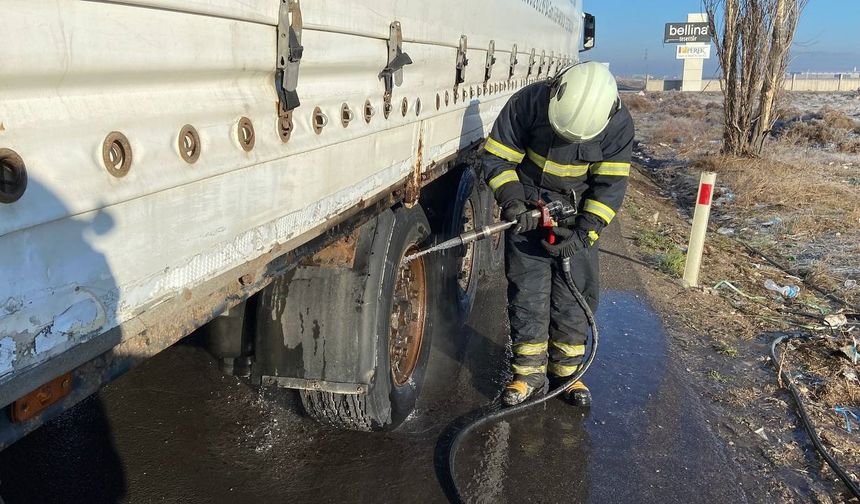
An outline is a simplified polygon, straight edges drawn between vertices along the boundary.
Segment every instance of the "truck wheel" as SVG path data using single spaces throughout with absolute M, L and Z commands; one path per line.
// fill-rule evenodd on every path
M 452 249 L 449 255 L 453 262 L 452 271 L 456 278 L 452 286 L 455 290 L 460 320 L 467 319 L 473 306 L 479 280 L 487 262 L 486 258 L 490 250 L 488 241 L 493 237 L 481 241 L 472 243 L 465 246 Z M 487 223 L 485 208 L 481 195 L 474 170 L 466 169 L 462 175 L 456 193 L 450 219 L 446 231 L 446 239 L 483 226 Z
M 435 271 L 435 258 L 427 256 L 406 263 L 402 262 L 403 257 L 420 249 L 429 234 L 430 226 L 422 209 L 418 205 L 412 209 L 400 208 L 394 211 L 394 222 L 389 239 L 376 239 L 371 250 L 372 269 L 381 268 L 381 287 L 376 298 L 366 302 L 364 316 L 373 316 L 376 329 L 376 368 L 367 392 L 363 394 L 343 394 L 320 391 L 300 390 L 303 405 L 308 414 L 319 421 L 350 430 L 390 430 L 398 427 L 413 410 L 422 385 L 437 315 L 435 304 L 440 302 L 440 277 Z M 377 277 L 371 273 L 368 278 Z

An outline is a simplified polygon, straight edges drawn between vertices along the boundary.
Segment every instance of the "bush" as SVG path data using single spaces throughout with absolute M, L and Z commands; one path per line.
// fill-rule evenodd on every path
M 825 107 L 819 114 L 825 124 L 832 128 L 844 130 L 853 130 L 857 126 L 853 120 L 843 112 L 831 108 Z
M 846 131 L 829 126 L 824 120 L 812 120 L 810 121 L 796 121 L 789 124 L 782 132 L 782 136 L 792 140 L 798 140 L 804 143 L 820 146 L 824 146 L 832 144 L 837 144 L 844 140 L 846 136 Z
M 626 93 L 621 96 L 622 101 L 631 112 L 651 112 L 655 110 L 655 106 L 647 97 L 636 94 Z
M 661 111 L 666 113 L 675 118 L 685 118 L 697 120 L 704 119 L 707 114 L 707 109 L 701 102 L 689 96 L 688 93 L 675 92 L 665 94 L 666 97 L 660 107 Z
M 860 138 L 856 137 L 850 137 L 840 141 L 837 145 L 838 152 L 856 154 L 860 153 Z
M 833 146 L 838 152 L 855 154 L 860 152 L 860 137 L 852 125 L 851 129 L 844 128 L 845 123 L 839 117 L 829 119 L 813 120 L 805 122 L 797 121 L 789 124 L 780 132 L 780 136 L 790 142 L 796 144 L 801 143 L 816 147 L 824 147 Z
M 784 106 L 786 107 L 781 107 L 776 110 L 776 116 L 775 118 L 779 121 L 790 121 L 803 115 L 801 111 L 797 109 L 790 106 Z

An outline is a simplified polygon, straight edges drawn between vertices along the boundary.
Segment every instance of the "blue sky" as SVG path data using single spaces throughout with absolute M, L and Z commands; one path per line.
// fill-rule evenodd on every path
M 663 27 L 666 22 L 686 21 L 686 13 L 701 12 L 701 0 L 584 0 L 585 10 L 597 16 L 597 47 L 581 56 L 586 59 L 610 62 L 614 72 L 619 75 L 645 74 L 646 69 L 652 76 L 675 76 L 681 74 L 682 62 L 675 59 L 675 44 L 662 44 Z M 789 71 L 803 72 L 808 71 L 850 71 L 860 65 L 860 0 L 809 0 L 809 4 L 803 14 L 794 43 Z M 716 73 L 715 53 L 712 48 L 712 59 L 706 62 L 705 76 Z

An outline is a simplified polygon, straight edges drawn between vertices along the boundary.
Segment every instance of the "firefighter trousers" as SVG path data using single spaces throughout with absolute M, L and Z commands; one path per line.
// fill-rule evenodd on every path
M 540 243 L 546 236 L 546 230 L 540 229 L 522 234 L 506 233 L 505 268 L 508 285 L 508 307 L 513 353 L 512 370 L 515 377 L 535 387 L 542 385 L 546 376 L 566 377 L 575 373 L 585 354 L 588 326 L 586 317 L 567 284 L 559 259 L 549 256 Z M 594 246 L 578 252 L 571 258 L 571 277 L 593 311 L 597 309 L 599 293 L 599 272 L 598 247 Z

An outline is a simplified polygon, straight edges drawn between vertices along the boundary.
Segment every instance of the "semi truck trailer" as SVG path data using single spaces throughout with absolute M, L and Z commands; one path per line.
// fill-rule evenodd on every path
M 3 1 L 0 6 L 4 27 L 0 55 L 0 408 L 0 449 L 94 393 L 106 383 L 192 333 L 197 333 L 224 370 L 260 386 L 297 389 L 308 415 L 342 429 L 393 429 L 410 414 L 418 397 L 434 331 L 468 315 L 482 271 L 501 263 L 499 239 L 404 263 L 407 253 L 493 220 L 499 214 L 475 160 L 493 121 L 510 96 L 525 86 L 550 77 L 594 44 L 594 17 L 583 13 L 580 0 L 242 0 Z

